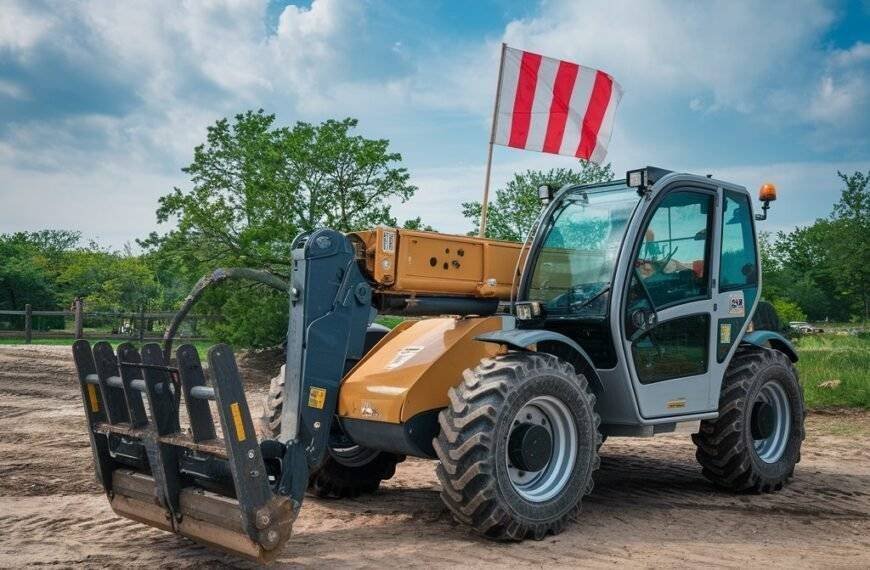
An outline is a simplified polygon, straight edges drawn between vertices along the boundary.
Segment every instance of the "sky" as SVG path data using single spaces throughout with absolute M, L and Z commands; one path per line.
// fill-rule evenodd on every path
M 419 190 L 411 200 L 392 208 L 399 221 L 418 216 L 442 232 L 464 233 L 472 227 L 461 215 L 461 202 L 481 198 L 501 43 L 608 71 L 625 88 L 607 158 L 618 174 L 645 165 L 711 175 L 756 189 L 764 182 L 775 182 L 780 193 L 763 230 L 787 230 L 828 215 L 842 188 L 836 172 L 870 171 L 870 0 L 710 1 L 546 1 L 324 0 L 297 3 L 269 0 L 38 1 L 0 0 L 0 233 L 48 228 L 80 230 L 84 237 L 115 248 L 171 226 L 156 222 L 157 199 L 174 188 L 191 186 L 181 169 L 191 162 L 194 147 L 205 140 L 206 127 L 221 118 L 259 107 L 276 114 L 279 124 L 357 117 L 361 135 L 390 139 Z M 492 188 L 498 189 L 518 170 L 577 166 L 573 158 L 495 147 Z

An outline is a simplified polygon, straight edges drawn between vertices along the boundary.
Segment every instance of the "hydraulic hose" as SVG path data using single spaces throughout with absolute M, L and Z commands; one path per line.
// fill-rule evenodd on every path
M 163 335 L 164 346 L 163 350 L 166 361 L 170 361 L 173 341 L 175 335 L 181 323 L 194 305 L 208 288 L 229 279 L 238 279 L 247 280 L 262 284 L 284 292 L 289 291 L 289 282 L 267 271 L 242 267 L 240 268 L 219 268 L 199 279 L 186 298 L 167 329 Z

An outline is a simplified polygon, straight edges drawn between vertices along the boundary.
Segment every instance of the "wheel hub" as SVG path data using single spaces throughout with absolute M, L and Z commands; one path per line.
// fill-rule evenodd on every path
M 536 472 L 544 468 L 548 463 L 552 455 L 552 438 L 549 431 L 543 426 L 530 423 L 521 423 L 512 430 L 508 445 L 508 453 L 512 465 L 522 471 Z
M 532 398 L 515 414 L 509 434 L 504 458 L 512 487 L 524 500 L 534 503 L 540 503 L 551 499 L 564 489 L 569 482 L 577 457 L 578 431 L 567 405 L 555 396 L 546 395 Z
M 768 438 L 773 432 L 776 426 L 776 410 L 767 402 L 760 401 L 755 403 L 752 411 L 750 424 L 752 436 L 754 440 L 758 440 Z
M 760 388 L 756 401 L 753 405 L 749 422 L 750 431 L 755 451 L 758 458 L 765 463 L 776 463 L 783 455 L 788 445 L 791 433 L 791 409 L 788 396 L 780 383 L 776 381 L 769 381 Z

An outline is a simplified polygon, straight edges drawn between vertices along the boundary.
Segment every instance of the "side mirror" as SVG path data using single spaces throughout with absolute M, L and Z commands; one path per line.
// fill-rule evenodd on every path
M 767 211 L 770 206 L 770 202 L 777 200 L 776 188 L 774 184 L 770 183 L 764 183 L 759 190 L 759 199 L 762 203 L 762 214 L 756 214 L 754 218 L 758 221 L 763 221 L 767 219 Z

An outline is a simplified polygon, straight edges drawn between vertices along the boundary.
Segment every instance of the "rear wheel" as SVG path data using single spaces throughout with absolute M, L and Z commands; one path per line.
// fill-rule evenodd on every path
M 335 498 L 356 497 L 363 494 L 376 492 L 382 480 L 388 480 L 394 476 L 396 465 L 405 459 L 404 455 L 382 452 L 356 445 L 342 437 L 339 426 L 334 425 L 329 450 L 321 466 L 309 475 L 308 491 L 321 498 Z M 280 373 L 270 381 L 270 389 L 264 404 L 265 419 L 272 437 L 277 438 L 280 434 L 284 392 L 284 365 Z
M 506 540 L 538 539 L 561 532 L 568 520 L 579 512 L 581 498 L 593 489 L 592 473 L 600 466 L 597 450 L 601 440 L 598 430 L 600 420 L 594 409 L 595 400 L 583 375 L 576 375 L 572 366 L 551 355 L 539 353 L 512 353 L 482 361 L 476 368 L 465 371 L 462 383 L 449 391 L 450 404 L 439 416 L 441 431 L 433 443 L 440 462 L 436 471 L 442 487 L 441 497 L 456 518 L 487 537 Z
M 787 356 L 779 351 L 753 348 L 741 348 L 733 358 L 722 384 L 718 419 L 702 421 L 700 431 L 692 437 L 697 447 L 696 456 L 706 477 L 719 486 L 736 491 L 770 492 L 780 490 L 793 475 L 795 466 L 800 460 L 800 448 L 805 435 L 804 428 L 805 413 L 802 390 L 795 369 Z

